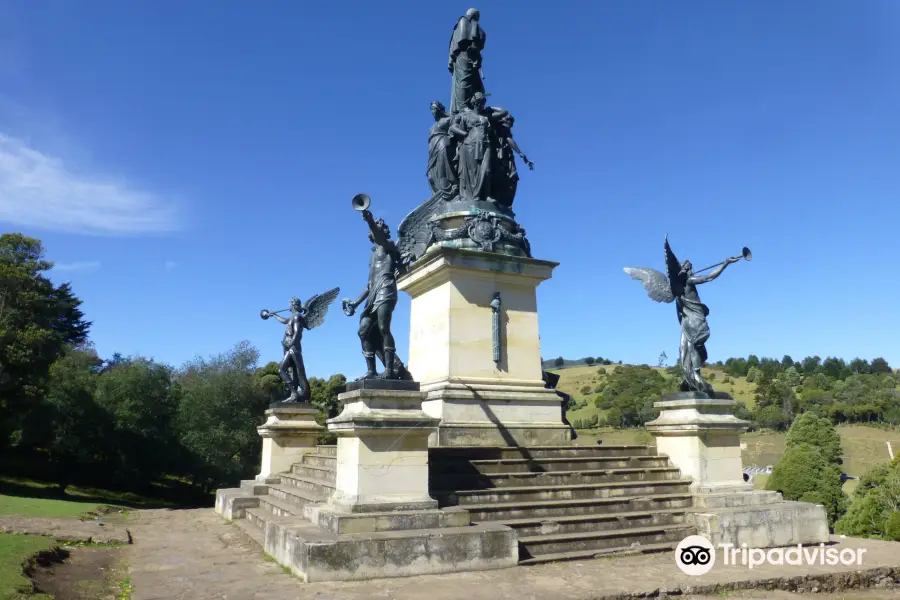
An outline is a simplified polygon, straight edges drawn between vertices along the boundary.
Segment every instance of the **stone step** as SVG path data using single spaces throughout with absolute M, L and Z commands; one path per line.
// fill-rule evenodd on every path
M 687 493 L 692 480 L 688 478 L 680 478 L 671 480 L 597 483 L 574 485 L 508 487 L 478 490 L 461 490 L 441 494 L 434 494 L 450 504 L 456 504 L 465 508 L 472 504 L 542 501 L 613 498 L 619 496 L 636 496 L 672 493 Z
M 701 494 L 697 496 L 697 509 L 722 509 L 744 507 L 752 507 L 778 503 L 782 501 L 782 495 L 775 491 L 761 490 L 755 490 L 746 492 L 717 493 L 711 494 Z
M 304 490 L 312 492 L 320 496 L 329 497 L 335 488 L 334 483 L 315 478 L 306 477 L 290 473 L 284 473 L 280 475 L 281 485 L 295 487 Z
M 301 476 L 322 480 L 329 483 L 334 483 L 336 479 L 336 471 L 330 468 L 301 463 L 292 464 L 291 473 Z
M 260 543 L 265 550 L 265 534 L 267 527 L 274 525 L 284 527 L 288 527 L 309 525 L 308 521 L 301 517 L 293 515 L 277 515 L 267 510 L 260 508 L 247 510 L 245 521 L 250 524 L 261 533 L 262 539 Z
M 433 472 L 450 474 L 458 472 L 486 474 L 516 472 L 543 472 L 589 470 L 638 467 L 655 468 L 671 466 L 668 457 L 661 455 L 647 455 L 645 456 L 619 456 L 601 457 L 591 456 L 552 458 L 477 459 L 469 460 L 463 458 L 457 459 L 431 459 L 430 465 Z
M 303 517 L 303 509 L 302 507 L 287 501 L 278 499 L 270 495 L 260 496 L 260 501 L 259 508 L 264 510 L 276 516 L 299 517 Z
M 647 554 L 663 552 L 674 552 L 678 542 L 668 542 L 656 544 L 648 544 L 631 547 L 620 547 L 601 550 L 583 550 L 540 555 L 536 557 L 520 560 L 519 564 L 524 566 L 556 562 L 576 560 L 588 560 L 613 556 L 627 556 L 641 554 Z
M 655 526 L 593 532 L 584 532 L 565 534 L 542 535 L 519 538 L 520 560 L 542 555 L 587 550 L 606 550 L 651 544 L 670 543 L 676 544 L 695 531 L 693 525 Z
M 332 456 L 317 454 L 310 454 L 303 454 L 300 464 L 320 467 L 331 470 L 336 470 L 336 456 Z
M 337 445 L 317 445 L 317 454 L 336 457 L 337 455 Z
M 606 498 L 592 498 L 576 500 L 539 501 L 523 502 L 507 502 L 503 503 L 487 501 L 481 504 L 469 504 L 464 507 L 470 513 L 472 521 L 478 522 L 491 521 L 500 521 L 512 519 L 532 519 L 601 514 L 605 515 L 632 512 L 655 511 L 667 509 L 688 509 L 692 508 L 693 496 L 689 493 L 663 493 L 640 496 L 622 496 Z
M 632 468 L 539 472 L 516 472 L 485 474 L 455 474 L 443 473 L 433 474 L 430 482 L 433 487 L 444 486 L 443 489 L 483 489 L 536 486 L 566 486 L 586 484 L 643 481 L 675 480 L 681 477 L 679 469 L 675 467 L 658 467 L 656 468 Z M 435 491 L 439 495 L 446 495 L 439 491 Z
M 253 520 L 249 514 L 247 518 L 235 520 L 231 522 L 238 527 L 243 533 L 260 546 L 264 547 L 265 538 L 264 529 L 259 523 Z M 250 509 L 252 511 L 258 509 Z
M 297 487 L 278 484 L 279 485 L 270 485 L 268 495 L 273 497 L 277 500 L 281 500 L 295 505 L 299 507 L 325 502 L 327 498 L 311 491 L 302 489 Z
M 583 514 L 561 517 L 547 517 L 495 520 L 490 522 L 503 524 L 515 530 L 520 538 L 542 535 L 604 531 L 642 527 L 680 525 L 686 523 L 688 508 L 674 508 L 648 511 L 590 514 Z
M 596 445 L 590 446 L 569 445 L 565 446 L 493 447 L 461 446 L 455 447 L 433 448 L 429 451 L 429 462 L 461 458 L 473 460 L 498 459 L 530 459 L 580 457 L 620 457 L 643 456 L 655 454 L 655 448 L 643 445 Z

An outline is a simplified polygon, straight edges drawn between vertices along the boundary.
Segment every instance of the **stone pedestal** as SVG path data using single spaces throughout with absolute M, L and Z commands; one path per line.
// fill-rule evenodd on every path
M 781 495 L 775 492 L 755 490 L 753 486 L 744 482 L 739 436 L 750 424 L 733 416 L 734 401 L 728 394 L 718 393 L 711 397 L 703 393 L 679 392 L 664 396 L 655 406 L 661 409 L 660 417 L 645 425 L 656 439 L 658 453 L 668 456 L 684 475 L 692 478 L 695 510 L 691 518 L 699 534 L 709 539 L 714 545 L 731 544 L 736 547 L 764 548 L 802 544 L 816 544 L 830 541 L 825 507 L 809 503 L 784 501 Z
M 347 384 L 347 391 L 338 396 L 345 407 L 340 415 L 327 421 L 328 429 L 338 436 L 335 490 L 330 501 L 332 506 L 342 512 L 375 512 L 432 509 L 437 507 L 437 502 L 430 497 L 428 491 L 428 437 L 438 424 L 438 420 L 422 411 L 423 396 L 416 382 L 366 380 Z
M 728 395 L 719 393 L 714 397 L 692 392 L 680 392 L 666 395 L 654 406 L 661 409 L 660 417 L 646 424 L 646 428 L 655 436 L 658 453 L 667 455 L 683 475 L 693 478 L 692 490 L 709 492 L 718 489 L 736 489 L 753 490 L 752 485 L 744 483 L 739 435 L 748 428 L 749 423 L 735 417 L 732 412 L 736 402 Z
M 441 421 L 430 441 L 431 446 L 542 445 L 567 444 L 571 438 L 570 428 L 563 422 L 561 400 L 553 390 L 546 389 L 542 373 L 536 297 L 536 286 L 549 278 L 558 263 L 481 251 L 437 246 L 429 250 L 399 282 L 397 287 L 411 295 L 409 367 L 425 395 L 423 411 Z M 491 301 L 498 292 L 501 300 L 499 362 L 494 362 Z
M 267 421 L 256 429 L 263 440 L 261 468 L 255 480 L 264 482 L 275 477 L 280 473 L 289 471 L 292 464 L 301 462 L 302 455 L 315 451 L 318 437 L 326 428 L 316 423 L 315 418 L 319 410 L 305 403 L 275 403 L 265 413 Z

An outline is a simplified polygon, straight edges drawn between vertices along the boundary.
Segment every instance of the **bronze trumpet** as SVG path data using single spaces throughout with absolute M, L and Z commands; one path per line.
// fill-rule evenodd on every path
M 752 260 L 752 253 L 750 249 L 746 247 L 742 247 L 742 252 L 740 257 L 748 261 Z M 695 274 L 709 270 L 721 265 L 727 261 L 721 261 L 721 262 L 707 267 L 694 272 Z
M 354 210 L 362 212 L 362 211 L 367 210 L 370 205 L 371 201 L 370 197 L 366 194 L 358 194 L 353 197 L 351 201 L 351 205 Z

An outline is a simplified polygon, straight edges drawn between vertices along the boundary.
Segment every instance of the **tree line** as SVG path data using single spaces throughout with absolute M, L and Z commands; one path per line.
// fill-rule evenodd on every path
M 215 488 L 255 475 L 259 468 L 261 445 L 257 430 L 269 405 L 286 397 L 276 362 L 259 366 L 259 351 L 247 342 L 238 342 L 232 349 L 210 358 L 198 358 L 176 367 L 144 357 L 114 355 L 103 360 L 88 339 L 91 323 L 85 320 L 80 301 L 68 283 L 55 285 L 46 275 L 52 267 L 39 240 L 19 234 L 0 235 L 0 454 L 5 457 L 0 469 L 8 474 L 55 482 L 63 489 L 70 484 L 155 493 L 174 481 L 204 496 Z M 337 392 L 347 379 L 338 373 L 327 380 L 311 377 L 312 403 L 320 409 L 319 423 L 338 412 Z
M 751 429 L 761 428 L 785 430 L 799 414 L 810 413 L 827 418 L 834 423 L 900 424 L 900 373 L 894 373 L 883 357 L 872 360 L 856 359 L 847 363 L 841 359 L 810 357 L 796 364 L 787 355 L 782 361 L 752 356 L 745 358 L 734 358 L 710 365 L 713 370 L 708 377 L 717 390 L 729 392 L 738 377 L 746 377 L 746 382 L 755 384 L 753 409 L 738 401 L 735 414 L 751 423 Z M 594 383 L 581 388 L 582 401 L 571 400 L 567 409 L 576 409 L 590 402 L 605 413 L 572 421 L 576 429 L 604 426 L 621 427 L 640 427 L 659 414 L 652 406 L 663 394 L 678 390 L 681 379 L 680 367 L 674 366 L 663 370 L 645 365 L 609 365 L 598 368 Z

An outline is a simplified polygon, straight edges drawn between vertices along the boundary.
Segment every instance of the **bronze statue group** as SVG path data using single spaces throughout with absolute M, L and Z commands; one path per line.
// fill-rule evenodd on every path
M 344 314 L 352 317 L 361 304 L 359 336 L 367 371 L 360 379 L 372 378 L 409 380 L 413 378 L 397 355 L 391 323 L 398 296 L 397 280 L 435 239 L 431 218 L 442 206 L 459 205 L 510 215 L 519 179 L 515 158 L 517 153 L 531 170 L 534 166 L 519 148 L 512 135 L 513 118 L 506 109 L 487 106 L 482 70 L 482 54 L 486 39 L 477 9 L 470 9 L 456 23 L 449 43 L 448 67 L 452 77 L 450 111 L 439 100 L 430 103 L 434 122 L 429 132 L 426 176 L 433 195 L 409 215 L 399 227 L 397 244 L 391 238 L 390 228 L 381 219 L 375 220 L 368 209 L 368 196 L 358 206 L 354 198 L 354 208 L 360 211 L 369 228 L 369 240 L 373 243 L 367 287 L 355 300 L 342 300 Z M 705 344 L 709 337 L 708 307 L 700 301 L 696 286 L 716 279 L 729 264 L 752 257 L 745 247 L 742 256 L 732 257 L 712 267 L 695 272 L 690 261 L 678 262 L 666 238 L 665 249 L 666 274 L 647 268 L 625 268 L 626 273 L 642 282 L 652 300 L 675 304 L 682 331 L 679 360 L 683 374 L 682 391 L 713 395 L 712 386 L 702 378 L 700 369 L 708 357 Z M 302 331 L 320 326 L 340 290 L 335 288 L 301 303 L 292 297 L 289 318 L 262 310 L 262 319 L 273 317 L 285 326 L 280 376 L 291 391 L 285 402 L 310 402 L 310 390 L 302 355 Z M 526 255 L 531 256 L 521 228 L 504 234 L 508 237 L 521 236 Z M 385 366 L 381 375 L 377 371 L 376 358 Z M 706 276 L 699 273 L 713 268 Z

